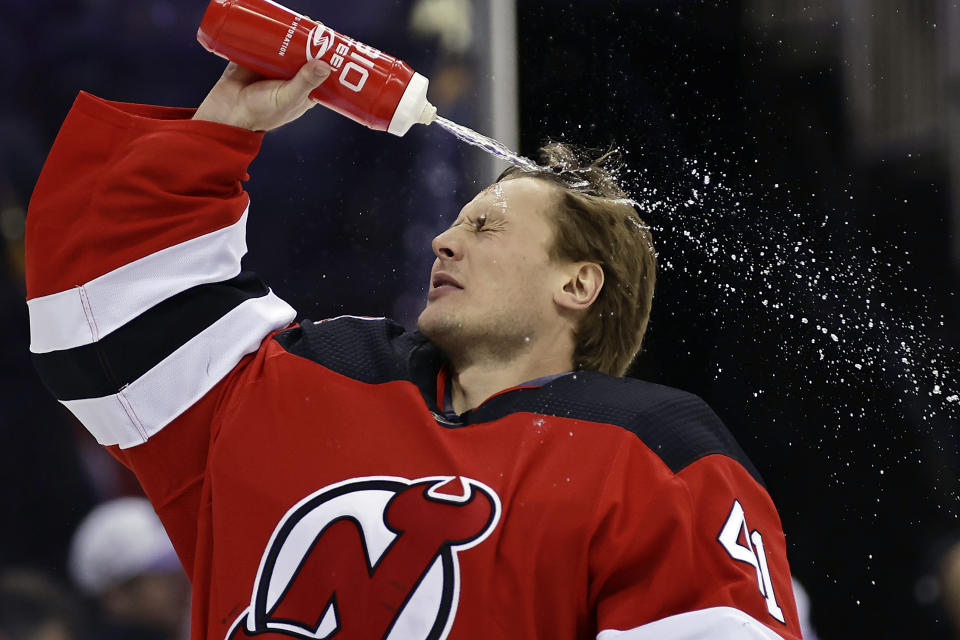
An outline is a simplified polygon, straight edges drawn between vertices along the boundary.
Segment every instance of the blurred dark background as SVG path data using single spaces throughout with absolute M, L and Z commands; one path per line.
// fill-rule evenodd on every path
M 947 614 L 951 588 L 944 561 L 960 533 L 960 442 L 957 407 L 943 399 L 957 393 L 960 229 L 960 98 L 960 10 L 948 0 L 809 2 L 794 0 L 582 2 L 473 0 L 354 0 L 347 5 L 297 0 L 286 5 L 403 59 L 431 79 L 430 97 L 444 116 L 487 133 L 504 131 L 526 156 L 549 139 L 625 150 L 625 182 L 645 204 L 662 200 L 665 207 L 650 215 L 662 267 L 647 343 L 631 374 L 701 394 L 727 423 L 762 473 L 781 514 L 794 573 L 809 594 L 813 625 L 819 638 L 958 638 Z M 46 393 L 30 367 L 22 271 L 23 222 L 31 190 L 62 119 L 79 89 L 115 100 L 179 106 L 197 106 L 224 66 L 193 38 L 206 5 L 204 1 L 2 0 L 0 60 L 5 90 L 0 105 L 0 231 L 2 238 L 0 413 L 0 570 L 38 570 L 67 586 L 66 556 L 72 530 L 94 504 L 137 492 L 136 485 Z M 411 327 L 422 304 L 430 262 L 429 239 L 453 220 L 461 206 L 503 168 L 435 127 L 416 127 L 403 139 L 372 131 L 317 108 L 308 117 L 270 135 L 251 169 L 250 264 L 305 317 L 388 314 Z M 802 274 L 825 298 L 684 243 L 684 230 L 693 229 L 763 265 L 762 247 L 799 241 L 829 269 L 806 263 Z M 862 332 L 843 341 L 848 351 L 869 351 L 886 364 L 853 376 L 838 373 L 850 352 L 818 359 L 817 336 L 760 302 L 765 295 L 797 315 L 874 321 L 886 328 L 882 335 Z M 516 19 L 516 93 L 498 83 L 489 45 L 504 8 Z M 489 105 L 493 90 L 518 106 L 516 122 L 497 122 L 502 113 Z M 935 360 L 943 390 L 928 391 L 930 360 Z M 900 342 L 918 345 L 909 364 L 899 358 Z

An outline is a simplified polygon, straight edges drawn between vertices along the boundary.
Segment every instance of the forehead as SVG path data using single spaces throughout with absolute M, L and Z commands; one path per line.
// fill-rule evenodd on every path
M 547 218 L 547 213 L 557 197 L 557 188 L 543 180 L 525 177 L 500 181 L 480 191 L 464 208 L 464 212 L 475 208 L 499 210 L 514 215 L 518 218 L 531 219 L 539 218 L 546 222 Z

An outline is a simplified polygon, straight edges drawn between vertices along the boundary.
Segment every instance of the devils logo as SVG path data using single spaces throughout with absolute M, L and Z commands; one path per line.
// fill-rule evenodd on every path
M 287 637 L 332 640 L 372 639 L 441 640 L 447 637 L 455 616 L 459 597 L 459 567 L 457 553 L 481 543 L 497 525 L 502 507 L 495 491 L 476 480 L 460 477 L 458 494 L 454 476 L 409 479 L 394 477 L 363 477 L 332 485 L 307 497 L 290 509 L 277 526 L 261 560 L 250 606 L 236 619 L 226 637 L 230 640 L 269 634 L 261 639 Z

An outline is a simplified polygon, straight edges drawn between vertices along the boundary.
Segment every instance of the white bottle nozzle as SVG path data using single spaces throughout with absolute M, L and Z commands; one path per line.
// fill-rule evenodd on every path
M 435 106 L 428 102 L 424 106 L 420 116 L 419 123 L 427 125 L 431 124 L 437 116 L 437 110 Z

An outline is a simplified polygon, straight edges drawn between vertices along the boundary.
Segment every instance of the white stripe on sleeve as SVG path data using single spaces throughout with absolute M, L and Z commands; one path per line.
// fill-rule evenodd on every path
M 245 229 L 249 206 L 239 220 L 232 225 L 169 247 L 122 266 L 75 288 L 28 300 L 31 342 L 30 352 L 42 353 L 73 348 L 98 341 L 162 301 L 194 286 L 227 280 L 240 274 L 240 260 L 246 252 Z
M 264 337 L 270 332 L 288 325 L 295 317 L 294 309 L 271 292 L 265 296 L 248 300 L 240 304 L 179 348 L 139 378 L 114 395 L 62 402 L 103 445 L 116 445 L 127 448 L 143 443 L 201 398 L 233 369 L 243 356 L 257 350 Z
M 784 640 L 781 636 L 746 613 L 731 607 L 715 607 L 670 616 L 629 630 L 602 630 L 597 636 L 597 640 Z

